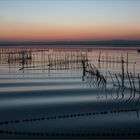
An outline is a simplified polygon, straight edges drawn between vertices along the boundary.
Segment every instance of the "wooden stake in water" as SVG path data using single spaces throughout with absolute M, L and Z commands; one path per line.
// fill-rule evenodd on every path
M 127 66 L 127 73 L 128 71 L 128 51 L 127 54 L 127 64 L 126 62 Z
M 132 86 L 131 79 L 128 71 L 127 73 L 127 77 L 128 75 L 129 83 L 132 90 Z
M 138 77 L 139 87 L 139 94 L 140 92 L 140 75 L 138 73 Z
M 124 65 L 123 54 L 122 55 L 122 60 L 121 58 L 122 68 L 122 73 L 121 77 L 122 79 L 121 78 L 122 82 L 122 87 L 124 87 Z
M 120 83 L 118 79 L 117 74 L 115 72 L 115 76 L 117 80 L 118 84 L 119 88 L 120 87 Z
M 114 86 L 115 86 L 115 83 L 111 74 L 109 70 L 109 72 L 110 76 Z
M 136 62 L 134 62 L 133 67 L 133 76 L 135 80 L 135 66 Z

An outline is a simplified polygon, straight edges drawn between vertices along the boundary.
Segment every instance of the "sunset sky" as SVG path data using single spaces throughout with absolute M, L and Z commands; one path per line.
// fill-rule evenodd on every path
M 99 40 L 122 39 L 131 39 L 131 40 L 135 39 L 140 40 L 140 0 L 0 0 L 0 41 L 8 41 L 6 40 L 14 41 L 57 41 L 88 40 Z

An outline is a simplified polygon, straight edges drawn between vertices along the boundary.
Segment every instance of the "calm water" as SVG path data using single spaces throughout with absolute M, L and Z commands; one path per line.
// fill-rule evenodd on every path
M 53 48 L 45 47 L 38 47 L 6 48 L 0 48 L 0 126 L 0 138 L 22 138 L 67 137 L 110 137 L 118 137 L 123 138 L 136 137 L 140 137 L 140 120 L 139 116 L 140 106 L 139 99 L 140 101 L 140 80 L 139 76 L 140 70 L 140 53 L 138 53 L 137 48 L 131 48 L 121 49 L 111 48 L 109 49 L 105 47 L 101 48 L 85 47 L 61 47 L 51 47 Z M 97 75 L 97 71 L 99 72 L 99 76 Z

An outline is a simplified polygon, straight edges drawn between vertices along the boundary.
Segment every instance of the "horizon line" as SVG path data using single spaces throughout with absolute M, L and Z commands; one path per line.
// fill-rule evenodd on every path
M 1 41 L 0 39 L 0 46 L 20 46 L 27 45 L 25 46 L 30 45 L 99 45 L 118 46 L 124 45 L 127 46 L 125 45 L 130 46 L 140 46 L 140 40 L 125 40 L 121 39 L 123 40 L 115 39 L 117 40 L 93 40 L 89 41 L 85 40 L 81 41 L 82 40 L 78 41 L 79 40 L 75 41 L 7 41 L 9 40 L 5 41 Z

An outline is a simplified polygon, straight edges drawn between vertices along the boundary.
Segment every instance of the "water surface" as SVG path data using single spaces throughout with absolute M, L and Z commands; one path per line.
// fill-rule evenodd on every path
M 140 124 L 139 115 L 140 107 L 139 103 L 140 97 L 140 82 L 138 76 L 140 69 L 140 55 L 137 51 L 137 48 L 129 48 L 123 49 L 117 48 L 108 48 L 104 47 L 100 48 L 85 47 L 55 47 L 51 48 L 47 47 L 40 47 L 33 48 L 27 47 L 15 48 L 16 47 L 8 48 L 0 48 L 0 126 L 0 138 L 42 138 L 47 137 L 51 138 L 70 137 L 75 138 L 80 137 L 95 137 L 99 138 L 102 137 L 110 138 L 114 137 L 125 138 L 135 137 L 136 138 L 140 137 Z M 96 68 L 105 79 L 106 83 L 101 79 L 101 83 L 97 76 L 92 73 Z M 122 67 L 124 67 L 124 86 L 122 86 L 122 78 L 118 75 L 122 75 Z M 84 70 L 82 63 L 83 59 L 86 67 L 86 73 Z M 116 80 L 115 73 L 117 76 L 119 81 Z M 131 74 L 129 79 L 127 73 Z

